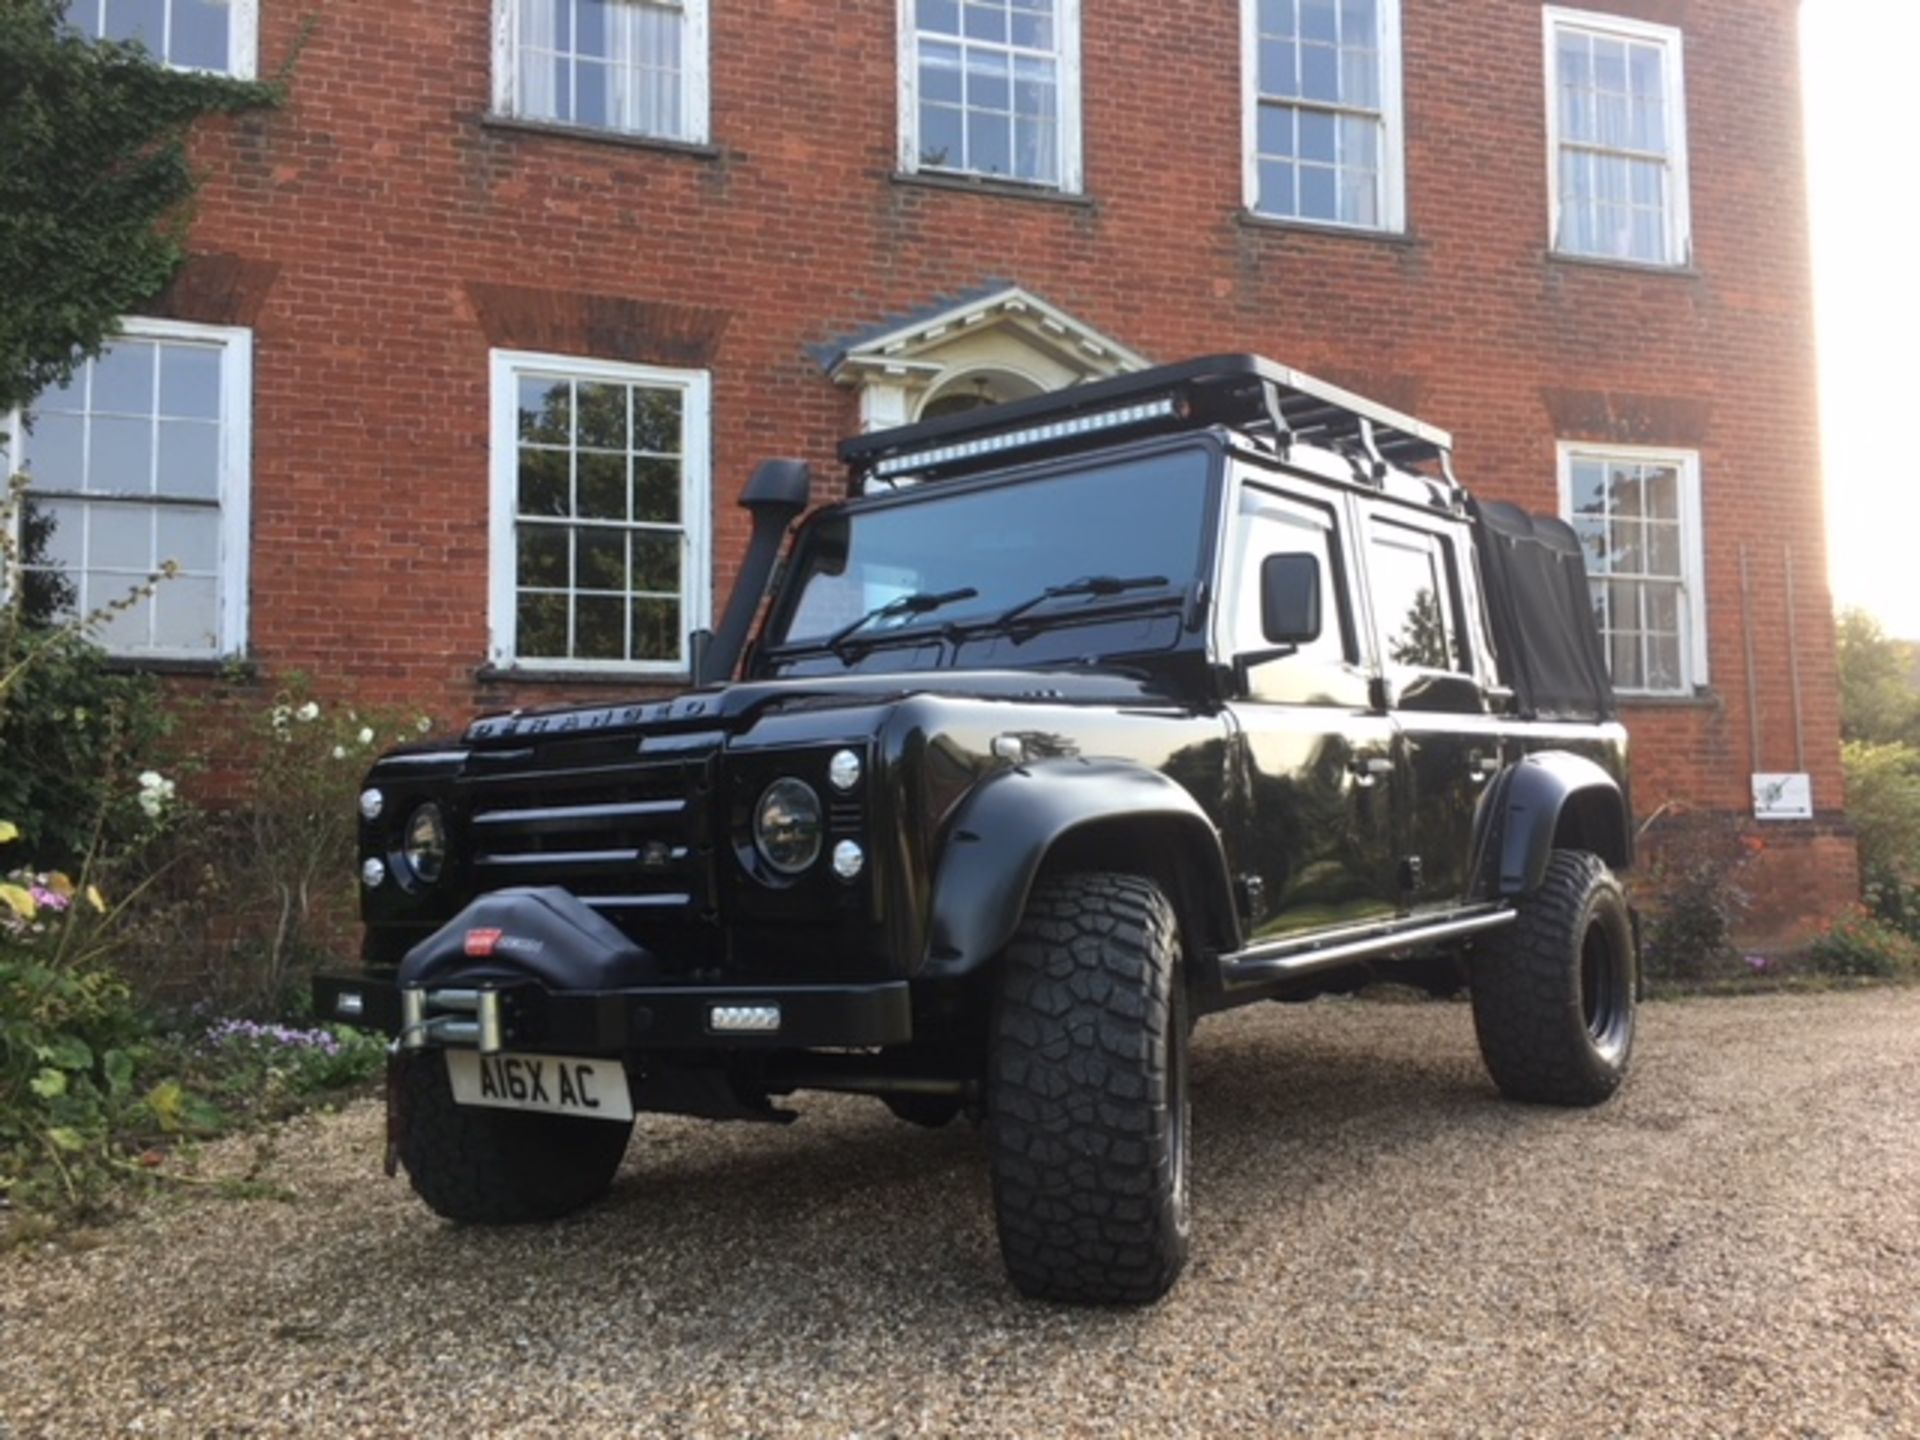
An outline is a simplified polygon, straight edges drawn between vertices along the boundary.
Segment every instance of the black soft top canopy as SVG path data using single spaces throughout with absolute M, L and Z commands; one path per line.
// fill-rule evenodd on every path
M 1502 681 L 1514 690 L 1521 713 L 1537 719 L 1604 720 L 1615 714 L 1614 698 L 1594 613 L 1581 548 L 1572 527 L 1557 519 L 1535 516 L 1507 503 L 1471 501 L 1469 507 L 1477 529 L 1484 581 Z

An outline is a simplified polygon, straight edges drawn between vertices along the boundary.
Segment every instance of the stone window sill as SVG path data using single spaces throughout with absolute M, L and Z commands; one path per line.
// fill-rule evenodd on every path
M 486 130 L 551 138 L 579 140 L 631 149 L 656 151 L 704 160 L 717 160 L 723 152 L 714 145 L 555 122 L 528 119 L 488 113 L 480 117 L 480 126 Z
M 893 184 L 906 187 L 924 188 L 985 197 L 1023 200 L 1086 209 L 1095 208 L 1095 200 L 1083 193 L 1072 193 L 1049 187 L 983 177 L 927 172 L 895 172 L 890 177 Z

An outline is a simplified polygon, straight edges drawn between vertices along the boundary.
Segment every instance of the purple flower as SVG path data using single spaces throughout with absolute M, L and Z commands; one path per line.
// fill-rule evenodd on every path
M 66 911 L 70 906 L 70 900 L 56 891 L 40 885 L 33 885 L 29 892 L 32 898 L 39 907 L 56 912 Z
M 1744 956 L 1745 963 L 1754 973 L 1761 973 L 1770 969 L 1772 963 L 1767 955 L 1751 953 Z
M 336 1037 L 324 1029 L 297 1029 L 275 1024 L 265 1024 L 243 1019 L 228 1019 L 210 1026 L 205 1035 L 205 1044 L 212 1049 L 240 1043 L 262 1048 L 273 1048 L 316 1052 L 329 1056 L 337 1056 L 341 1047 Z

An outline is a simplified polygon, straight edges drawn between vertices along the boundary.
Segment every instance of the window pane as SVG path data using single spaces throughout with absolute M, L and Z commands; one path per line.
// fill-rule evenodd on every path
M 928 42 L 921 45 L 919 74 L 922 100 L 958 105 L 963 99 L 962 75 L 963 71 L 962 52 L 959 46 Z
M 1288 106 L 1261 106 L 1258 115 L 1258 150 L 1262 155 L 1291 156 L 1294 152 L 1294 125 L 1296 112 Z
M 679 658 L 681 643 L 680 607 L 677 601 L 648 598 L 635 600 L 631 605 L 632 635 L 632 659 L 644 661 L 671 661 Z
M 1609 546 L 1609 569 L 1617 573 L 1622 572 L 1640 573 L 1645 568 L 1644 527 L 1642 522 L 1632 519 L 1623 519 L 1616 516 L 1610 523 Z
M 945 106 L 922 105 L 920 114 L 919 158 L 922 165 L 946 168 L 963 168 L 965 163 L 963 132 L 963 110 Z
M 67 570 L 79 570 L 83 564 L 85 509 L 81 502 L 60 500 L 29 500 L 23 514 L 22 561 L 29 565 L 42 565 Z
M 1290 35 L 1296 33 L 1297 16 L 1294 0 L 1259 0 L 1259 30 L 1264 35 Z
M 562 589 L 569 585 L 569 533 L 564 527 L 549 525 L 523 525 L 517 528 L 518 550 L 517 582 L 521 587 Z
M 678 593 L 680 589 L 680 562 L 681 540 L 677 534 L 665 535 L 636 532 L 633 536 L 633 555 L 632 588 L 637 591 Z
M 1008 15 L 1003 3 L 973 3 L 969 0 L 963 7 L 963 30 L 966 38 L 1005 44 L 1008 40 Z
M 1629 463 L 1616 463 L 1610 467 L 1609 484 L 1609 509 L 1617 516 L 1637 518 L 1644 514 L 1643 489 L 1641 478 L 1642 466 Z
M 1636 631 L 1614 632 L 1608 639 L 1607 647 L 1610 659 L 1610 669 L 1614 685 L 1622 689 L 1645 689 L 1645 678 L 1641 652 L 1641 637 Z
M 142 578 L 155 568 L 153 537 L 154 512 L 150 506 L 97 504 L 91 507 L 87 533 L 87 567 L 91 570 L 108 570 Z
M 1665 465 L 1642 466 L 1645 513 L 1651 518 L 1680 520 L 1679 473 L 1676 467 Z
M 967 167 L 984 174 L 1008 174 L 1011 167 L 1011 130 L 1009 116 L 973 111 L 967 117 Z
M 1037 13 L 1016 8 L 1011 16 L 1011 39 L 1013 44 L 1034 49 L 1052 49 L 1054 44 L 1052 17 L 1044 11 Z
M 1014 174 L 1023 180 L 1051 183 L 1057 179 L 1058 146 L 1055 126 L 1048 120 L 1017 118 L 1014 127 L 1015 141 Z
M 36 412 L 31 429 L 24 436 L 21 448 L 23 467 L 30 471 L 34 481 L 45 488 L 80 489 L 84 487 L 83 462 L 86 422 L 82 416 L 43 411 Z
M 567 654 L 567 598 L 563 595 L 521 593 L 517 600 L 515 648 L 518 655 L 531 658 L 565 658 Z
M 1655 691 L 1674 691 L 1682 688 L 1681 652 L 1680 637 L 1676 634 L 1652 634 L 1647 635 L 1645 688 Z
M 152 421 L 97 416 L 91 423 L 88 488 L 97 491 L 128 493 L 150 493 L 152 486 Z
M 219 645 L 219 617 L 217 583 L 213 578 L 178 577 L 160 582 L 148 604 L 152 607 L 152 643 L 157 649 L 217 652 Z
M 1299 153 L 1301 159 L 1332 164 L 1336 158 L 1336 132 L 1335 117 L 1327 112 L 1304 110 L 1299 113 Z
M 628 443 L 628 389 L 625 385 L 581 382 L 577 387 L 576 443 L 581 447 L 624 450 Z
M 103 36 L 111 40 L 142 42 L 155 56 L 160 56 L 163 42 L 165 0 L 106 0 Z
M 583 518 L 624 520 L 628 518 L 627 499 L 628 483 L 626 455 L 581 451 L 576 458 L 577 492 L 577 514 Z
M 229 68 L 229 49 L 228 30 L 230 5 L 219 0 L 172 0 L 172 10 L 169 58 L 174 64 L 224 72 Z
M 959 34 L 959 0 L 918 0 L 917 17 L 919 27 L 923 30 L 955 35 Z
M 1378 50 L 1347 48 L 1341 49 L 1340 78 L 1340 97 L 1343 104 L 1376 110 L 1380 105 L 1379 56 Z
M 1663 522 L 1647 522 L 1645 526 L 1647 549 L 1646 573 L 1680 578 L 1682 574 L 1680 528 L 1678 524 Z
M 1602 515 L 1606 507 L 1606 465 L 1598 460 L 1574 460 L 1570 466 L 1570 496 L 1572 512 L 1576 515 Z
M 609 89 L 609 66 L 581 59 L 574 66 L 574 93 L 571 119 L 576 124 L 605 128 L 612 122 Z
M 160 349 L 160 413 L 167 416 L 216 420 L 220 417 L 220 355 L 216 350 L 204 346 L 166 345 Z
M 155 560 L 162 562 L 171 560 L 183 570 L 213 574 L 218 571 L 220 518 L 218 510 L 211 508 L 162 507 L 156 513 Z
M 205 421 L 164 420 L 159 423 L 159 460 L 157 493 L 179 497 L 217 499 L 219 495 L 219 426 Z
M 627 601 L 620 597 L 593 595 L 583 595 L 576 598 L 574 615 L 575 629 L 574 658 L 585 660 L 621 660 L 626 658 L 625 626 Z
M 1301 166 L 1299 173 L 1299 214 L 1307 219 L 1337 219 L 1337 188 L 1334 170 L 1317 166 Z
M 566 445 L 569 441 L 571 426 L 571 384 L 566 381 L 522 376 L 518 382 L 518 434 L 521 439 L 549 444 Z
M 1295 215 L 1297 211 L 1295 166 L 1286 162 L 1262 161 L 1259 167 L 1260 186 L 1258 208 L 1264 213 L 1279 215 Z
M 568 516 L 572 511 L 570 492 L 570 458 L 566 451 L 523 449 L 519 456 L 518 510 L 520 514 L 540 516 Z
M 1397 665 L 1444 669 L 1451 668 L 1449 640 L 1442 599 L 1442 586 L 1430 541 L 1414 536 L 1404 541 L 1376 535 L 1368 548 L 1368 569 L 1373 605 L 1386 658 Z
M 1004 112 L 1011 109 L 1011 73 L 1009 57 L 1003 54 L 983 54 L 977 51 L 970 56 L 966 79 L 966 100 L 970 107 Z
M 1307 99 L 1335 104 L 1339 98 L 1339 79 L 1340 65 L 1337 51 L 1330 45 L 1305 44 L 1300 47 L 1300 94 Z
M 1309 41 L 1335 42 L 1337 38 L 1336 0 L 1299 0 L 1299 21 L 1302 38 Z
M 96 413 L 144 416 L 154 413 L 155 347 L 149 342 L 121 340 L 112 344 L 92 363 L 93 375 L 88 407 Z
M 575 588 L 583 590 L 624 591 L 628 588 L 627 555 L 627 534 L 623 530 L 594 527 L 575 530 Z
M 661 523 L 677 523 L 680 519 L 680 475 L 678 466 L 675 462 L 653 459 L 637 459 L 633 462 L 632 485 L 633 503 L 632 516 L 637 521 Z
M 1298 74 L 1298 47 L 1289 41 L 1267 39 L 1260 42 L 1259 57 L 1260 88 L 1263 94 L 1285 97 L 1294 97 L 1300 93 Z

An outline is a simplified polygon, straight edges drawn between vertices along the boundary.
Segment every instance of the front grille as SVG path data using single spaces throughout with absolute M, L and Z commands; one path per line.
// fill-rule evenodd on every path
M 663 923 L 709 913 L 715 902 L 711 843 L 714 751 L 678 751 L 655 758 L 609 756 L 609 747 L 628 748 L 634 743 L 608 740 L 570 743 L 499 758 L 513 764 L 511 772 L 488 776 L 485 752 L 479 752 L 461 784 L 466 841 L 478 893 L 513 886 L 562 885 L 637 939 L 648 936 Z

